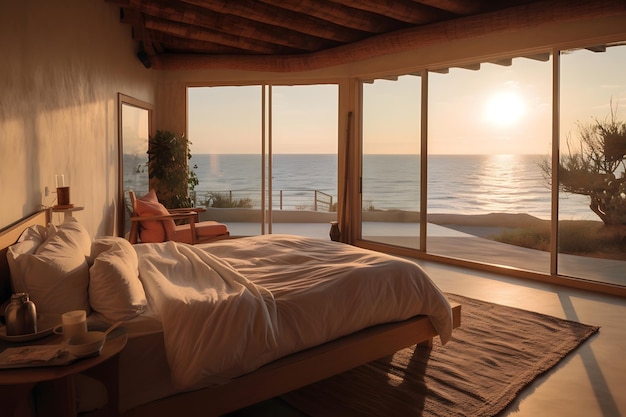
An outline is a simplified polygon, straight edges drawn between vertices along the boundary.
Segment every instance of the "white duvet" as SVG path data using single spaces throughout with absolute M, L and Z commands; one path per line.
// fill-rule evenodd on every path
M 420 314 L 428 315 L 444 344 L 451 338 L 452 318 L 450 306 L 445 297 L 419 266 L 407 260 L 334 242 L 287 235 L 266 235 L 193 246 L 174 242 L 135 245 L 139 260 L 139 273 L 152 309 L 162 321 L 165 346 L 173 382 L 182 389 L 222 382 L 252 371 L 277 358 L 342 336 L 376 324 L 402 320 Z

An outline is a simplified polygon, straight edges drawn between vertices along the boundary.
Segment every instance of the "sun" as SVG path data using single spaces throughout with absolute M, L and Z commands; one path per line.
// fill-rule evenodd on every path
M 520 121 L 525 111 L 525 104 L 523 99 L 518 93 L 511 91 L 501 91 L 490 96 L 485 104 L 484 111 L 484 117 L 486 121 L 495 126 L 506 127 L 514 125 Z

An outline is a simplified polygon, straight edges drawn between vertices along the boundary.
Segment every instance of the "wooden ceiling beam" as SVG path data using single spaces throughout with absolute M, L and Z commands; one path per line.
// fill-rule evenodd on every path
M 252 52 L 256 54 L 272 54 L 277 53 L 281 54 L 288 53 L 301 53 L 305 51 L 289 48 L 283 46 L 244 37 L 211 30 L 204 28 L 200 28 L 175 22 L 158 19 L 147 15 L 144 19 L 145 28 L 151 31 L 160 32 L 182 38 L 211 42 Z
M 481 66 L 481 64 L 479 63 L 475 63 L 473 64 L 468 64 L 460 66 L 457 67 L 459 68 L 473 71 L 477 71 L 480 70 Z
M 146 0 L 130 0 L 131 5 L 143 14 L 164 20 L 170 20 L 177 23 L 186 24 L 219 32 L 240 34 L 245 37 L 291 48 L 295 50 L 314 51 L 335 45 L 324 39 L 315 37 L 288 29 L 283 29 L 278 33 L 275 26 L 257 22 L 249 19 L 230 15 L 219 14 L 200 7 L 179 2 Z
M 431 7 L 420 2 L 391 0 L 381 1 L 383 0 L 331 0 L 332 2 L 341 4 L 348 7 L 366 11 L 388 17 L 403 22 L 411 24 L 418 25 L 440 21 L 444 19 L 454 17 L 454 15 L 444 10 Z
M 123 23 L 133 25 L 141 23 L 141 14 L 136 9 L 124 7 L 120 9 L 120 21 Z
M 186 3 L 199 6 L 215 12 L 247 18 L 276 27 L 277 30 L 288 29 L 320 38 L 346 43 L 352 42 L 363 38 L 365 32 L 325 21 L 315 17 L 302 14 L 295 14 L 282 8 L 272 6 L 259 1 L 247 0 L 232 1 L 228 0 L 180 0 Z
M 546 53 L 542 54 L 535 54 L 527 56 L 524 56 L 524 59 L 525 58 L 542 62 L 547 62 L 550 60 L 551 56 L 551 54 L 549 53 Z
M 512 58 L 507 58 L 509 59 L 501 59 L 488 62 L 496 65 L 505 66 L 511 66 L 512 64 Z
M 347 27 L 362 32 L 377 34 L 399 29 L 399 22 L 395 20 L 382 15 L 368 12 L 355 8 L 332 2 L 326 1 L 321 8 L 319 0 L 259 0 L 264 3 L 300 14 L 308 15 L 337 25 Z
M 383 56 L 387 54 L 408 51 L 427 46 L 447 43 L 452 41 L 502 33 L 508 33 L 531 27 L 557 22 L 578 21 L 582 16 L 586 19 L 626 12 L 626 4 L 621 0 L 603 0 L 591 3 L 585 2 L 572 2 L 568 0 L 552 0 L 548 2 L 532 3 L 520 6 L 402 30 L 371 37 L 359 42 L 318 52 L 297 55 L 275 56 L 248 56 L 236 55 L 230 56 L 184 55 L 162 54 L 154 57 L 154 68 L 172 70 L 229 69 L 256 71 L 289 72 L 309 71 L 339 65 L 352 63 L 370 58 Z M 532 59 L 545 58 L 533 54 Z
M 440 9 L 461 16 L 471 15 L 485 10 L 486 1 L 482 0 L 412 0 L 414 2 Z
M 250 53 L 250 51 L 239 48 L 228 46 L 221 44 L 205 41 L 191 39 L 178 37 L 160 32 L 152 32 L 152 38 L 153 42 L 157 42 L 163 46 L 166 50 L 173 51 L 186 51 L 190 50 L 198 53 L 202 53 L 207 50 L 213 51 L 213 53 L 226 54 L 232 55 L 237 54 Z
M 595 46 L 584 48 L 592 52 L 606 52 L 606 46 L 604 45 L 598 45 L 596 46 Z

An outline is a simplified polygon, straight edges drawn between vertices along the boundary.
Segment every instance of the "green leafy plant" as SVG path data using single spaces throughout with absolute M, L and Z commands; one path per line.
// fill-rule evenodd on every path
M 192 203 L 189 194 L 189 190 L 193 190 L 198 183 L 197 174 L 188 166 L 191 155 L 189 148 L 190 142 L 182 135 L 178 136 L 171 132 L 158 130 L 154 136 L 149 139 L 148 162 L 148 174 L 150 181 L 150 188 L 154 188 L 160 201 L 169 208 L 191 207 Z

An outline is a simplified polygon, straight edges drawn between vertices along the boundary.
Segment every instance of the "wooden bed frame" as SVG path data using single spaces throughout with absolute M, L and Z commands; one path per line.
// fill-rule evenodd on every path
M 225 384 L 179 394 L 164 398 L 139 406 L 124 413 L 124 417 L 181 415 L 190 416 L 217 416 L 243 408 L 305 386 L 391 354 L 403 348 L 416 344 L 430 344 L 437 333 L 426 316 L 417 316 L 404 321 L 375 326 L 304 351 L 293 354 L 268 364 L 249 374 L 236 378 Z M 50 217 L 46 211 L 41 211 L 1 231 L 0 236 L 0 302 L 6 301 L 10 296 L 10 275 L 6 257 L 7 247 L 15 243 L 24 229 L 35 224 L 46 225 Z M 453 304 L 453 327 L 459 327 L 461 318 L 461 305 Z

